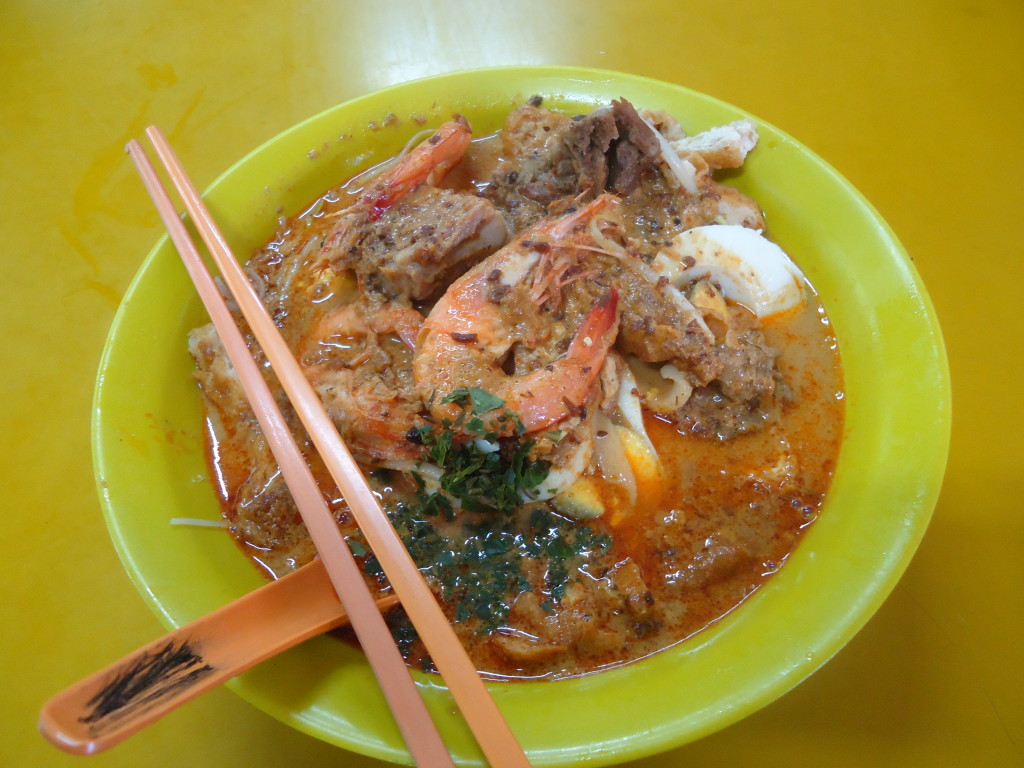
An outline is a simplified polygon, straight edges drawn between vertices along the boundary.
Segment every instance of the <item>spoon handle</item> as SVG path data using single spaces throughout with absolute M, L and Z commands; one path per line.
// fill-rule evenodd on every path
M 57 694 L 42 707 L 38 729 L 54 745 L 70 753 L 87 755 L 104 751 L 193 698 L 278 653 L 348 621 L 321 560 L 317 560 L 289 575 L 266 585 L 150 643 Z M 398 602 L 390 596 L 377 601 L 378 608 L 384 610 Z

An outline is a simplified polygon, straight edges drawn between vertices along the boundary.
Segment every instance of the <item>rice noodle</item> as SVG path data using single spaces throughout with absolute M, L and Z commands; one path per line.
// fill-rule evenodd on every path
M 687 402 L 693 391 L 693 384 L 687 379 L 686 374 L 670 363 L 659 366 L 644 362 L 634 357 L 630 356 L 626 358 L 627 364 L 635 378 L 637 388 L 643 395 L 645 405 L 654 412 L 666 415 L 672 415 Z
M 661 149 L 661 156 L 667 166 L 682 188 L 691 195 L 697 196 L 699 192 L 696 182 L 696 169 L 692 163 L 685 159 L 681 158 L 669 142 L 654 126 L 647 118 L 642 118 L 657 139 Z
M 215 284 L 225 303 L 231 312 L 236 313 L 240 313 L 240 308 L 234 300 L 234 299 L 220 275 L 215 275 L 214 280 Z
M 403 460 L 382 462 L 382 466 L 418 477 L 427 493 L 440 492 L 440 480 L 443 473 L 442 469 L 436 465 L 424 462 Z M 449 497 L 454 502 L 458 501 Z
M 284 296 L 291 292 L 292 284 L 301 266 L 306 262 L 306 258 L 319 243 L 319 236 L 314 236 L 307 240 L 299 253 L 291 257 L 290 261 L 286 266 L 281 275 L 275 281 L 278 287 L 279 295 Z M 260 298 L 264 298 L 261 293 Z
M 228 528 L 229 524 L 225 519 L 213 520 L 196 518 L 182 517 L 170 518 L 170 525 L 184 526 L 214 528 Z
M 321 196 L 305 211 L 299 215 L 299 219 L 303 221 L 306 226 L 310 226 L 313 219 L 318 218 L 323 214 L 323 209 L 325 202 L 325 196 Z
M 598 466 L 605 480 L 620 485 L 627 493 L 630 505 L 635 504 L 637 497 L 637 484 L 634 472 L 622 444 L 618 429 L 605 414 L 599 412 L 594 415 L 594 423 L 598 436 L 595 441 L 595 453 Z
M 263 301 L 265 298 L 267 290 L 267 283 L 263 276 L 247 263 L 243 265 L 243 269 L 249 281 L 260 300 Z
M 588 226 L 588 232 L 593 240 L 604 250 L 599 252 L 620 256 L 626 255 L 625 247 L 606 236 L 601 228 L 602 223 L 610 224 L 612 226 L 617 226 L 614 222 L 598 217 L 594 217 L 590 222 Z
M 657 456 L 657 452 L 647 432 L 643 419 L 642 406 L 637 382 L 628 363 L 621 365 L 619 374 L 620 384 L 616 397 L 618 415 L 623 423 L 622 426 L 631 430 L 638 435 L 645 446 L 653 455 Z

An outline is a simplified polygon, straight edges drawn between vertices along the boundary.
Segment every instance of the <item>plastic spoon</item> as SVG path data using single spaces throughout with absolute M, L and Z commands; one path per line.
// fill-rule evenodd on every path
M 348 623 L 348 617 L 335 592 L 322 562 L 318 559 L 295 572 L 255 590 L 217 610 L 163 636 L 57 694 L 42 707 L 38 729 L 52 744 L 68 752 L 85 755 L 104 751 L 183 704 L 265 660 L 316 635 Z M 389 596 L 376 602 L 382 611 L 398 603 L 397 597 Z

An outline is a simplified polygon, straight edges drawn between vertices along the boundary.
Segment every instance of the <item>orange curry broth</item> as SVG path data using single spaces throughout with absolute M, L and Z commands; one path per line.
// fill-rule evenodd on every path
M 583 630 L 543 625 L 562 620 L 536 608 L 533 619 L 544 632 L 550 629 L 552 648 L 536 657 L 511 655 L 498 640 L 506 630 L 481 635 L 472 621 L 454 625 L 479 670 L 491 678 L 558 678 L 584 674 L 633 661 L 680 642 L 727 615 L 780 568 L 798 543 L 801 533 L 820 515 L 842 440 L 844 410 L 838 346 L 822 307 L 808 284 L 805 305 L 761 326 L 769 344 L 779 351 L 778 366 L 792 395 L 783 405 L 780 418 L 762 430 L 723 441 L 684 433 L 664 418 L 645 413 L 646 427 L 662 464 L 657 478 L 639 478 L 637 503 L 628 508 L 619 486 L 602 485 L 607 511 L 601 518 L 568 524 L 585 525 L 612 538 L 613 546 L 597 563 L 583 563 L 577 578 L 597 582 L 632 562 L 641 578 L 642 618 L 625 608 L 588 609 L 596 598 L 586 597 L 568 620 L 585 625 Z M 314 556 L 311 543 L 289 540 L 287 557 L 268 566 L 267 548 L 252 545 L 238 525 L 235 492 L 247 474 L 245 451 L 232 444 L 232 425 L 220 425 L 220 439 L 208 422 L 208 454 L 219 497 L 240 547 L 267 577 L 278 577 Z M 468 186 L 497 162 L 496 139 L 474 141 L 468 158 L 447 179 L 444 186 Z M 356 532 L 343 503 L 307 443 L 307 455 L 346 536 Z M 408 481 L 390 482 L 380 491 L 384 504 L 393 503 L 412 487 Z M 410 664 L 431 668 L 418 641 L 406 647 Z M 323 211 L 339 210 L 333 200 L 353 198 L 342 184 Z M 384 579 L 368 577 L 371 587 L 382 592 L 387 589 Z M 328 222 L 319 217 L 304 226 L 325 227 Z M 300 226 L 295 216 L 282 229 Z M 566 633 L 576 639 L 560 645 Z

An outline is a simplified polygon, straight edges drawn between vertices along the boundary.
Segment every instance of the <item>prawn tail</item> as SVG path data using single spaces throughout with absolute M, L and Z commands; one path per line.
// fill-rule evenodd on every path
M 468 122 L 459 114 L 454 119 L 441 125 L 435 133 L 412 150 L 384 177 L 383 187 L 370 191 L 367 197 L 369 208 L 368 219 L 376 222 L 389 208 L 430 178 L 432 173 L 438 178 L 459 163 L 469 144 L 472 134 Z
M 571 359 L 594 363 L 599 369 L 616 338 L 618 326 L 618 290 L 610 289 L 589 312 L 570 344 L 568 355 Z
M 528 434 L 548 427 L 568 417 L 585 414 L 584 405 L 591 395 L 618 331 L 618 292 L 612 289 L 591 309 L 573 339 L 565 356 L 548 368 L 538 372 L 525 383 L 523 388 L 530 396 L 516 398 L 515 406 Z

